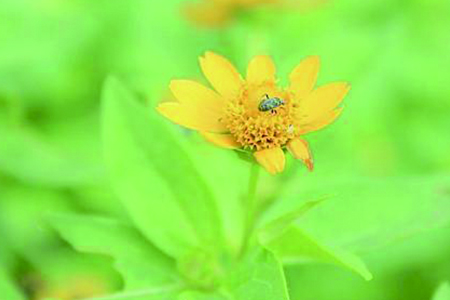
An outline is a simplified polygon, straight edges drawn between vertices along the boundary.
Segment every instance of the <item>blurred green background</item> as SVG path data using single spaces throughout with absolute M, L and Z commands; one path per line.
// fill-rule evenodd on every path
M 45 215 L 56 210 L 99 214 L 128 219 L 108 183 L 102 156 L 100 129 L 100 97 L 103 81 L 111 73 L 131 85 L 151 111 L 155 104 L 169 97 L 168 82 L 176 77 L 203 80 L 196 59 L 208 49 L 225 55 L 243 72 L 249 59 L 255 54 L 270 54 L 275 59 L 281 82 L 285 83 L 289 73 L 304 56 L 320 54 L 322 62 L 319 84 L 335 81 L 349 81 L 352 85 L 342 117 L 330 127 L 309 137 L 317 168 L 311 175 L 291 160 L 286 173 L 276 178 L 263 177 L 269 183 L 261 193 L 285 199 L 287 203 L 319 194 L 336 194 L 336 199 L 313 212 L 311 218 L 323 220 L 323 226 L 308 225 L 308 217 L 303 225 L 323 239 L 346 247 L 362 256 L 374 274 L 374 280 L 367 282 L 348 272 L 323 265 L 290 266 L 286 269 L 293 300 L 355 299 L 430 299 L 436 287 L 442 282 L 450 279 L 450 230 L 443 208 L 450 208 L 450 1 L 434 0 L 328 0 L 306 11 L 279 7 L 259 7 L 237 12 L 227 26 L 215 28 L 198 27 L 183 16 L 181 8 L 185 0 L 150 1 L 146 0 L 113 1 L 101 0 L 1 0 L 0 8 L 0 278 L 5 277 L 29 296 L 50 295 L 70 300 L 120 290 L 122 283 L 108 258 L 78 254 L 54 234 L 44 222 Z M 220 169 L 223 177 L 233 177 L 237 192 L 244 188 L 237 186 L 244 166 L 233 154 L 209 146 L 194 134 L 186 136 L 205 158 L 196 160 L 206 173 Z M 217 155 L 228 158 L 227 163 L 214 159 Z

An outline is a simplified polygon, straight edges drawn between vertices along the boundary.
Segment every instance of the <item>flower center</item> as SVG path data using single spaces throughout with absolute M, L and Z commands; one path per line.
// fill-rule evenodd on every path
M 282 91 L 271 85 L 253 87 L 252 86 L 243 88 L 240 94 L 237 98 L 230 101 L 226 109 L 224 121 L 227 127 L 235 138 L 244 148 L 257 151 L 272 148 L 284 146 L 289 140 L 297 136 L 298 126 L 295 116 L 296 106 L 288 92 Z

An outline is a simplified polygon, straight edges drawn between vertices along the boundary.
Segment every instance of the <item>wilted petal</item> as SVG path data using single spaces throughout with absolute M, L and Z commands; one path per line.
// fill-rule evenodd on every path
M 304 140 L 297 138 L 298 139 L 293 139 L 288 142 L 287 147 L 287 148 L 292 155 L 297 159 L 301 160 L 307 167 L 311 172 L 313 169 L 313 161 L 311 153 L 308 142 Z

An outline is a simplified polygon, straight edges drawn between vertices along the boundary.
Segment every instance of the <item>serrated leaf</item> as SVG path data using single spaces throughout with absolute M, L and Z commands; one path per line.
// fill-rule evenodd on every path
M 145 109 L 139 106 L 133 96 L 118 80 L 110 78 L 106 83 L 103 93 L 103 119 L 102 117 L 105 156 L 111 175 L 111 181 L 122 201 L 139 228 L 153 243 L 174 257 L 180 257 L 193 248 L 208 245 L 221 245 L 223 240 L 220 220 L 215 203 L 209 188 L 196 169 L 171 127 L 152 109 Z M 177 168 L 172 167 L 175 163 Z
M 117 268 L 124 278 L 126 289 L 137 289 L 147 287 L 158 286 L 178 281 L 176 271 L 175 262 L 146 241 L 144 237 L 132 228 L 115 220 L 99 217 L 94 217 L 71 215 L 55 215 L 50 218 L 50 223 L 62 236 L 65 239 L 78 250 L 84 252 L 97 253 L 111 256 L 115 261 Z
M 372 275 L 363 262 L 357 257 L 340 249 L 328 247 L 320 243 L 306 233 L 301 229 L 297 227 L 291 226 L 284 234 L 266 244 L 265 245 L 286 263 L 294 263 L 317 262 L 328 263 L 340 266 L 348 269 L 360 275 L 366 280 L 372 280 Z
M 13 300 L 25 300 L 25 297 L 19 290 L 10 280 L 7 275 L 4 271 L 2 266 L 0 266 L 0 294 L 2 298 L 2 299 Z
M 226 294 L 229 299 L 238 300 L 289 300 L 289 295 L 287 289 L 283 268 L 281 264 L 273 253 L 263 248 L 258 247 L 249 252 L 245 258 L 240 262 L 235 267 L 231 272 L 225 283 Z
M 313 201 L 307 202 L 303 204 L 298 208 L 283 215 L 270 222 L 258 231 L 258 236 L 259 239 L 262 244 L 266 244 L 280 236 L 298 219 L 310 210 L 322 202 L 324 200 Z
M 434 295 L 433 296 L 432 300 L 450 300 L 450 284 L 447 282 L 443 283 L 442 283 L 436 291 Z

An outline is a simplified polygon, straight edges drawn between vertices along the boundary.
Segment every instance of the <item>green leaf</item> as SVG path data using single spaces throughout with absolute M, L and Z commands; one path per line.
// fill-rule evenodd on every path
M 443 283 L 442 283 L 436 291 L 434 295 L 433 296 L 433 300 L 450 300 L 450 284 L 447 282 Z
M 218 148 L 204 140 L 201 136 L 195 135 L 192 138 L 193 157 L 195 158 L 196 164 L 213 190 L 215 194 L 223 223 L 223 229 L 225 233 L 227 241 L 227 247 L 233 252 L 237 254 L 240 250 L 241 244 L 243 239 L 244 225 L 244 209 L 242 205 L 242 197 L 246 195 L 248 187 L 242 183 L 248 180 L 249 165 L 239 159 L 236 159 L 236 154 L 228 149 L 222 149 Z M 214 170 L 221 170 L 219 173 Z
M 257 247 L 248 253 L 246 257 L 231 270 L 229 276 L 226 281 L 224 286 L 226 290 L 228 298 L 236 300 L 288 300 L 289 298 L 283 268 L 281 264 L 273 253 L 261 247 Z
M 321 176 L 320 170 L 318 176 L 304 177 L 301 188 L 294 186 L 287 188 L 274 209 L 279 215 L 284 211 L 288 211 L 297 206 L 300 199 L 307 199 L 321 197 L 324 193 L 331 193 L 336 194 L 332 201 L 328 201 L 310 212 L 301 219 L 301 227 L 329 245 L 341 247 L 354 252 L 365 252 L 377 249 L 391 243 L 434 228 L 439 228 L 450 223 L 450 207 L 448 187 L 450 186 L 450 177 L 445 175 L 438 176 L 392 177 L 386 179 L 357 177 L 337 177 Z
M 68 247 L 61 247 L 48 249 L 46 253 L 40 253 L 40 261 L 33 262 L 33 269 L 37 271 L 41 280 L 44 284 L 45 291 L 50 295 L 59 295 L 63 293 L 79 295 L 82 299 L 96 295 L 105 294 L 112 292 L 123 286 L 123 280 L 113 268 L 111 258 L 92 254 L 79 253 Z
M 98 297 L 86 299 L 84 300 L 172 300 L 176 299 L 178 292 L 179 294 L 180 287 L 177 285 L 168 285 L 170 286 L 165 286 L 143 289 L 114 294 L 102 297 Z
M 272 252 L 259 246 L 253 248 L 238 262 L 230 266 L 229 271 L 222 280 L 222 284 L 214 292 L 210 292 L 195 290 L 187 290 L 179 295 L 178 300 L 271 300 L 276 299 L 283 300 L 288 300 L 289 298 L 283 269 L 281 264 Z
M 25 300 L 25 296 L 20 292 L 18 288 L 14 286 L 14 285 L 10 280 L 7 275 L 4 271 L 0 265 L 0 294 L 2 297 L 2 299 L 13 300 Z
M 34 184 L 58 186 L 64 186 L 83 185 L 97 183 L 103 174 L 100 166 L 76 156 L 67 154 L 60 150 L 54 145 L 48 143 L 37 134 L 28 129 L 11 127 L 4 124 L 0 124 L 0 170 L 20 180 Z
M 99 217 L 92 217 L 72 215 L 58 215 L 50 217 L 50 221 L 53 226 L 62 236 L 65 239 L 79 251 L 103 254 L 108 255 L 114 258 L 116 263 L 116 267 L 123 276 L 126 285 L 126 289 L 137 289 L 145 287 L 159 286 L 178 281 L 176 271 L 175 262 L 146 241 L 144 237 L 130 227 L 115 220 Z
M 2 229 L 2 243 L 19 253 L 32 263 L 36 263 L 43 260 L 41 256 L 59 244 L 55 234 L 48 228 L 45 217 L 48 211 L 69 211 L 73 209 L 73 201 L 67 194 L 59 192 L 55 190 L 27 186 L 22 184 L 7 183 L 0 183 L 1 196 L 0 207 L 0 226 Z
M 179 295 L 177 299 L 180 300 L 226 300 L 231 299 L 217 292 L 213 293 L 208 293 L 196 291 L 185 291 Z
M 154 110 L 140 107 L 133 96 L 118 80 L 110 78 L 106 83 L 103 94 L 103 121 L 104 152 L 111 175 L 111 181 L 136 224 L 153 243 L 174 257 L 181 257 L 191 249 L 207 245 L 221 245 L 223 241 L 221 223 L 212 194 L 183 147 L 180 138 Z
M 11 245 L 9 245 L 10 241 L 6 238 L 6 236 L 5 232 L 7 231 L 6 229 L 0 221 L 0 235 L 3 239 L 3 243 L 0 243 L 0 266 L 2 266 L 2 268 L 9 271 L 14 264 L 14 253 L 12 252 Z
M 293 211 L 287 213 L 277 218 L 269 223 L 259 230 L 258 235 L 259 240 L 262 244 L 266 244 L 280 236 L 298 219 L 310 210 L 322 202 L 324 200 L 313 201 L 307 202 L 303 204 L 297 209 Z
M 282 258 L 284 262 L 291 263 L 306 261 L 310 260 L 335 264 L 349 269 L 360 275 L 367 280 L 372 279 L 372 276 L 362 261 L 358 258 L 341 250 L 336 249 L 332 249 L 320 244 L 299 228 L 293 226 L 294 222 L 320 203 L 325 199 L 307 202 L 303 204 L 298 208 L 290 212 L 284 214 L 278 217 L 259 230 L 258 235 L 259 242 L 269 248 Z
M 336 248 L 331 248 L 321 244 L 298 227 L 291 226 L 284 234 L 266 244 L 265 245 L 286 263 L 291 263 L 320 262 L 334 264 L 348 269 L 360 275 L 367 280 L 372 280 L 372 275 L 363 262 L 357 257 L 351 254 Z

